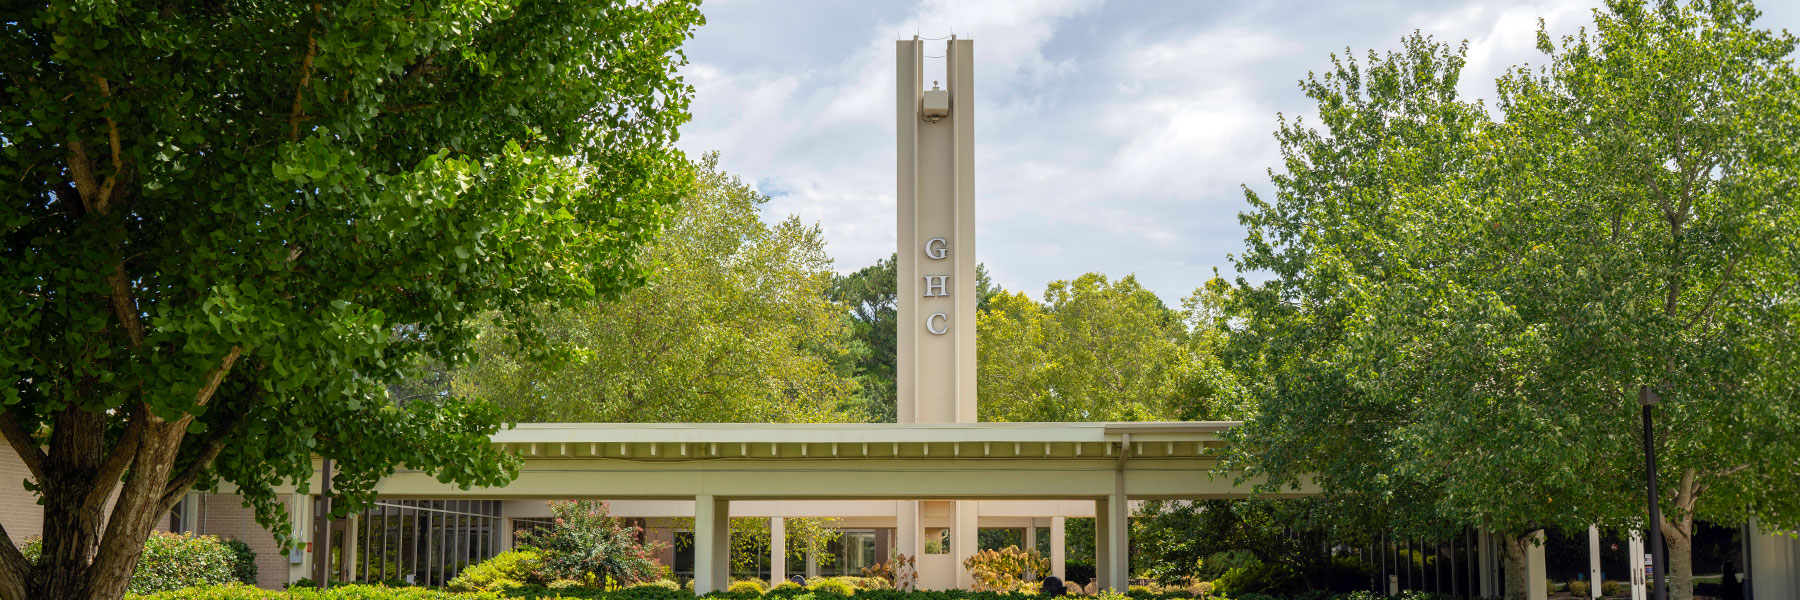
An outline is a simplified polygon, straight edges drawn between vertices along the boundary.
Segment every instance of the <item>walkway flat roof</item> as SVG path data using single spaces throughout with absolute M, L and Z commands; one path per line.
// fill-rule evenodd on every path
M 386 497 L 689 499 L 702 495 L 732 499 L 1095 499 L 1122 492 L 1130 498 L 1201 498 L 1246 496 L 1251 482 L 1240 482 L 1238 474 L 1216 472 L 1216 454 L 1226 443 L 1221 435 L 1237 422 L 1137 422 L 1123 423 L 776 424 L 523 424 L 493 436 L 494 444 L 525 459 L 518 479 L 503 487 L 462 490 L 419 471 L 401 469 L 376 487 Z

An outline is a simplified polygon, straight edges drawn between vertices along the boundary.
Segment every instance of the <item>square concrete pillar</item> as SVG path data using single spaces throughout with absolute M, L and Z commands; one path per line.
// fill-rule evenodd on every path
M 1067 582 L 1066 571 L 1066 517 L 1052 517 L 1050 529 L 1051 543 L 1051 562 L 1052 574 L 1060 580 Z
M 916 500 L 903 500 L 897 501 L 896 514 L 895 546 L 897 552 L 915 560 L 923 553 L 922 523 L 920 521 L 920 502 Z
M 1601 595 L 1603 585 L 1600 562 L 1600 536 L 1597 527 L 1590 525 L 1588 532 L 1589 566 L 1590 597 L 1598 599 Z
M 1497 569 L 1498 557 L 1491 532 L 1482 528 L 1478 533 L 1479 588 L 1481 597 L 1496 597 L 1500 595 L 1499 583 L 1497 575 Z
M 695 518 L 694 545 L 695 553 L 694 574 L 694 591 L 696 595 L 703 595 L 711 592 L 724 590 L 729 582 L 729 501 L 716 498 L 712 495 L 698 495 L 695 500 Z
M 1526 549 L 1526 580 L 1529 586 L 1527 597 L 1531 600 L 1547 600 L 1547 586 L 1548 580 L 1545 562 L 1545 550 L 1544 545 L 1546 541 L 1544 531 L 1540 530 L 1533 534 L 1530 545 Z
M 954 560 L 956 586 L 961 589 L 973 589 L 975 584 L 972 574 L 963 566 L 964 562 L 975 554 L 978 548 L 978 517 L 976 501 L 955 501 L 952 506 L 952 515 L 953 519 L 951 549 Z
M 1109 540 L 1107 545 L 1109 556 L 1107 562 L 1109 572 L 1107 580 L 1113 590 L 1122 593 L 1127 590 L 1129 583 L 1129 543 L 1128 539 L 1129 529 L 1129 501 L 1121 494 L 1115 494 L 1108 502 L 1108 511 L 1106 515 L 1097 514 L 1097 518 L 1104 518 L 1109 521 L 1107 529 Z
M 1095 584 L 1097 590 L 1111 589 L 1115 583 L 1109 579 L 1111 573 L 1110 560 L 1113 554 L 1110 547 L 1113 537 L 1110 532 L 1110 520 L 1107 516 L 1111 513 L 1109 499 L 1095 500 L 1094 522 L 1095 540 Z
M 1753 519 L 1749 524 L 1746 563 L 1743 569 L 1748 578 L 1748 598 L 1752 600 L 1784 599 L 1800 597 L 1800 540 L 1791 537 L 1789 533 L 1765 529 Z
M 785 519 L 781 517 L 771 517 L 770 522 L 771 539 L 770 546 L 770 558 L 771 570 L 770 583 L 771 587 L 786 579 L 786 548 Z

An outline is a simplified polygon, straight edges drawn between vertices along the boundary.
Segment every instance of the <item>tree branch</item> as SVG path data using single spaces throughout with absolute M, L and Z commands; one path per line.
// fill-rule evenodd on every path
M 112 164 L 114 169 L 112 174 L 106 177 L 95 200 L 95 209 L 104 215 L 109 213 L 109 208 L 117 181 L 124 169 L 122 156 L 120 138 L 117 123 L 108 115 L 105 119 L 108 126 L 108 138 Z M 109 82 L 103 77 L 94 76 L 104 97 L 111 98 Z M 102 106 L 103 110 L 111 107 L 110 99 Z
M 44 462 L 48 459 L 35 440 L 19 423 L 9 411 L 0 410 L 0 431 L 30 471 L 33 478 L 41 484 L 45 481 Z
M 102 464 L 93 479 L 93 484 L 83 502 L 83 511 L 92 510 L 97 513 L 103 503 L 111 496 L 118 481 L 133 462 L 138 446 L 142 439 L 145 419 L 141 417 L 149 411 L 148 407 L 140 403 L 127 418 L 128 423 L 118 442 Z
M 196 401 L 198 406 L 205 406 L 209 401 L 242 353 L 241 347 L 235 345 L 230 348 L 227 354 L 222 360 L 220 365 L 208 372 L 206 384 L 197 392 Z
M 1722 291 L 1729 286 L 1740 255 L 1733 255 L 1728 261 L 1722 278 L 1719 283 L 1711 293 L 1705 305 L 1691 317 L 1689 321 L 1683 326 L 1683 330 L 1690 329 L 1700 321 L 1715 305 Z
M 32 567 L 3 525 L 0 525 L 0 597 L 9 600 L 24 600 L 28 598 L 27 585 Z
M 289 142 L 297 141 L 299 133 L 298 129 L 302 119 L 303 99 L 304 91 L 309 85 L 317 49 L 317 45 L 313 31 L 309 29 L 307 41 L 307 52 L 302 61 L 300 82 L 297 86 L 289 117 Z M 321 7 L 320 3 L 313 3 L 312 8 L 315 19 Z
M 159 513 L 167 513 L 197 481 L 200 476 L 221 453 L 227 439 L 240 428 L 247 419 L 246 415 L 233 420 L 231 424 L 216 431 L 204 444 L 195 460 L 166 484 L 159 502 Z

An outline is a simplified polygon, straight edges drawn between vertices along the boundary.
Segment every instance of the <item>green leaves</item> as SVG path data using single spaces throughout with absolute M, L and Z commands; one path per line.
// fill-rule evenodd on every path
M 1775 519 L 1800 519 L 1790 475 L 1800 447 L 1767 432 L 1796 430 L 1793 350 L 1796 280 L 1794 218 L 1795 126 L 1800 114 L 1790 36 L 1753 28 L 1748 5 L 1613 2 L 1589 35 L 1539 43 L 1551 56 L 1542 70 L 1515 69 L 1498 81 L 1497 119 L 1453 94 L 1462 55 L 1415 35 L 1401 52 L 1346 65 L 1302 85 L 1319 103 L 1321 129 L 1285 122 L 1278 134 L 1286 162 L 1271 200 L 1247 193 L 1253 208 L 1241 218 L 1251 232 L 1239 272 L 1266 271 L 1273 277 L 1259 285 L 1240 280 L 1231 309 L 1244 323 L 1233 339 L 1234 363 L 1255 371 L 1261 412 L 1238 439 L 1236 460 L 1284 481 L 1314 473 L 1330 494 L 1378 505 L 1401 527 L 1430 527 L 1433 520 L 1523 533 L 1545 525 L 1641 526 L 1642 459 L 1635 396 L 1641 385 L 1655 385 L 1672 400 L 1657 409 L 1664 481 L 1680 481 L 1662 501 L 1670 531 L 1690 531 L 1693 517 L 1736 523 L 1754 511 Z
M 483 360 L 453 374 L 451 389 L 461 395 L 491 399 L 516 420 L 580 422 L 800 422 L 825 420 L 849 398 L 853 383 L 834 368 L 849 334 L 839 306 L 825 297 L 833 276 L 819 231 L 792 218 L 771 226 L 762 221 L 757 209 L 767 200 L 743 182 L 718 171 L 714 155 L 697 164 L 698 186 L 681 204 L 660 239 L 636 259 L 639 266 L 655 269 L 653 281 L 614 300 L 547 305 L 519 318 L 483 323 L 478 347 Z M 568 218 L 547 214 L 551 226 Z
M 503 484 L 516 463 L 488 448 L 487 437 L 503 423 L 493 408 L 438 396 L 394 405 L 385 387 L 429 364 L 462 365 L 471 357 L 475 317 L 496 314 L 526 319 L 540 306 L 620 296 L 648 278 L 638 255 L 692 184 L 688 160 L 672 145 L 692 92 L 677 76 L 681 46 L 701 19 L 694 3 L 681 1 L 594 5 L 463 1 L 442 3 L 243 4 L 225 12 L 186 6 L 104 7 L 59 2 L 12 11 L 0 71 L 8 74 L 0 123 L 0 240 L 0 279 L 16 292 L 0 301 L 0 371 L 12 382 L 0 395 L 26 432 L 72 427 L 65 405 L 99 416 L 93 435 L 114 441 L 132 413 L 191 420 L 172 470 L 208 460 L 199 449 L 221 435 L 223 450 L 197 482 L 203 488 L 230 481 L 281 538 L 288 533 L 276 487 L 311 477 L 313 452 L 335 459 L 340 510 L 354 510 L 398 463 L 466 485 Z M 163 473 L 135 463 L 132 472 Z
M 982 421 L 1043 421 L 1170 420 L 1219 418 L 1233 387 L 1213 356 L 1211 325 L 1170 309 L 1130 275 L 1113 282 L 1098 274 L 1087 274 L 1074 280 L 1051 282 L 1041 304 L 1019 293 L 999 293 L 978 316 L 978 386 Z M 1198 307 L 1204 294 L 1198 290 L 1188 305 Z

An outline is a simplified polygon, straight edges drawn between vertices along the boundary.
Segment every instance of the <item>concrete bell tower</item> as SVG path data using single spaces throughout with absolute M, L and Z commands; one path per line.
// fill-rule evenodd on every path
M 897 387 L 897 421 L 901 423 L 976 423 L 976 274 L 974 214 L 973 41 L 952 37 L 945 46 L 946 80 L 927 89 L 924 81 L 925 41 L 917 38 L 897 41 L 897 290 L 898 294 Z M 897 505 L 897 551 L 916 558 L 921 589 L 971 588 L 973 580 L 961 566 L 977 545 L 977 502 L 966 500 L 902 501 Z M 926 553 L 928 546 L 941 552 Z
M 946 80 L 942 89 L 926 89 L 922 79 L 925 42 L 916 38 L 897 42 L 897 279 L 899 323 L 897 350 L 898 421 L 904 423 L 976 422 L 975 247 L 972 41 L 952 38 L 946 46 Z

